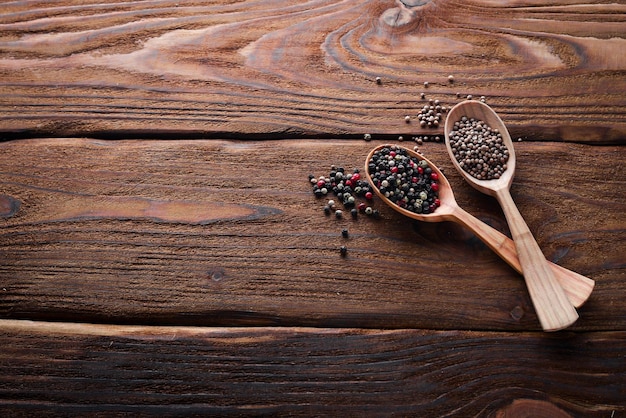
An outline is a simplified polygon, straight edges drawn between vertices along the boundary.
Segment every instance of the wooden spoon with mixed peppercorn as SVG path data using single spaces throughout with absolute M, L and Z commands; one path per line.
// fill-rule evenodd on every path
M 398 146 L 394 146 L 397 150 L 401 150 L 415 160 L 424 161 L 436 176 L 438 187 L 438 207 L 428 213 L 418 213 L 405 207 L 401 207 L 388 198 L 380 189 L 372 177 L 374 168 L 370 165 L 375 154 L 382 149 L 391 147 L 391 145 L 380 145 L 372 150 L 367 156 L 365 166 L 365 175 L 369 183 L 373 185 L 373 190 L 381 200 L 402 214 L 416 220 L 427 222 L 434 222 L 451 221 L 463 225 L 469 229 L 515 270 L 521 273 L 522 269 L 513 240 L 495 229 L 476 218 L 457 205 L 449 182 L 437 166 L 421 155 L 406 148 Z M 577 307 L 582 305 L 588 298 L 594 286 L 594 281 L 586 277 L 557 265 L 548 263 L 559 283 L 564 290 L 571 304 Z
M 513 200 L 509 191 L 515 171 L 516 159 L 512 141 L 504 123 L 490 107 L 480 101 L 468 100 L 455 105 L 447 115 L 445 126 L 445 137 L 446 147 L 455 167 L 470 185 L 482 192 L 496 198 L 502 207 L 511 232 L 528 289 L 543 330 L 554 331 L 568 327 L 578 319 L 578 315 L 558 281 Z

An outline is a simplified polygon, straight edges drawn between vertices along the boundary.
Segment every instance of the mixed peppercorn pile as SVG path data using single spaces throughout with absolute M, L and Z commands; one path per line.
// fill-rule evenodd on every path
M 389 145 L 376 150 L 368 162 L 367 170 L 373 184 L 367 181 L 366 176 L 362 176 L 359 169 L 354 169 L 350 174 L 342 167 L 332 166 L 328 176 L 316 176 L 310 173 L 309 178 L 314 195 L 319 198 L 327 198 L 333 195 L 337 200 L 330 198 L 323 208 L 325 215 L 329 216 L 334 212 L 335 218 L 343 218 L 343 211 L 339 205 L 350 210 L 350 214 L 353 219 L 357 219 L 360 212 L 375 219 L 380 219 L 380 212 L 371 206 L 375 188 L 393 203 L 407 210 L 421 214 L 433 213 L 441 205 L 438 197 L 439 185 L 439 176 L 429 165 L 426 161 L 410 154 L 407 149 L 399 146 Z M 340 253 L 342 257 L 347 257 L 347 248 L 344 244 L 340 246 Z M 348 229 L 342 229 L 341 234 L 344 240 L 349 238 Z
M 405 148 L 392 145 L 375 151 L 368 163 L 368 171 L 374 186 L 387 198 L 398 206 L 415 213 L 426 214 L 434 212 L 441 204 L 438 196 L 439 186 L 439 175 L 433 171 L 427 162 L 409 154 Z
M 316 196 L 321 198 L 330 194 L 334 195 L 344 208 L 349 209 L 352 217 L 356 218 L 359 212 L 378 218 L 379 214 L 378 210 L 374 209 L 362 201 L 358 202 L 359 198 L 370 202 L 373 198 L 371 186 L 366 180 L 361 177 L 360 170 L 355 168 L 352 173 L 347 173 L 343 167 L 332 166 L 328 176 L 317 177 L 313 175 L 309 175 L 309 180 L 313 186 L 313 192 Z M 334 211 L 336 217 L 342 217 L 343 211 L 339 209 L 334 199 L 330 199 L 324 208 L 325 215 L 329 215 Z

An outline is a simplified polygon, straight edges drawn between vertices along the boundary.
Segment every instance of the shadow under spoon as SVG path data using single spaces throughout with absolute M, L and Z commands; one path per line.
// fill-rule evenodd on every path
M 421 155 L 404 147 L 396 146 L 405 150 L 408 155 L 419 160 L 424 160 L 438 176 L 439 188 L 438 194 L 441 205 L 433 212 L 426 214 L 419 214 L 400 207 L 382 194 L 375 184 L 369 171 L 369 163 L 375 152 L 389 146 L 388 144 L 379 146 L 371 150 L 366 159 L 364 172 L 369 183 L 373 185 L 373 190 L 382 201 L 400 213 L 415 220 L 426 222 L 437 222 L 450 221 L 464 226 L 470 230 L 517 272 L 522 273 L 522 269 L 513 240 L 502 233 L 481 221 L 458 206 L 453 194 L 451 186 L 446 178 L 436 165 Z M 595 282 L 588 278 L 558 265 L 548 262 L 557 280 L 564 290 L 571 305 L 578 307 L 585 303 L 593 289 Z

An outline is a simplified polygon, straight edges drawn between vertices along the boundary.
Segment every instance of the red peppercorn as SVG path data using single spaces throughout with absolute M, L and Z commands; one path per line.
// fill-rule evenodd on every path
M 397 155 L 395 151 L 392 151 L 388 154 L 392 157 L 395 157 Z
M 398 172 L 398 167 L 395 166 L 391 168 L 391 172 L 395 174 L 396 173 Z
M 367 200 L 371 200 L 373 197 L 373 196 L 372 192 L 366 192 L 365 197 Z
M 424 170 L 423 169 L 421 166 L 418 166 L 417 170 L 419 174 L 423 174 Z
M 354 173 L 351 178 L 352 181 L 355 182 L 359 180 L 360 180 L 361 177 L 359 173 Z
M 438 198 L 434 200 L 434 203 L 436 207 L 439 207 L 441 204 L 440 198 L 439 200 Z
M 360 212 L 364 212 L 366 208 L 367 207 L 365 203 L 359 203 L 358 208 L 358 209 Z M 367 195 L 366 193 L 366 197 L 367 199 Z
M 437 181 L 439 177 L 437 173 L 436 172 L 432 172 L 431 175 L 431 179 L 435 181 Z
M 439 186 L 438 183 L 432 183 L 431 186 L 431 190 L 432 190 L 436 192 L 439 190 Z
M 325 182 L 324 180 L 321 180 L 317 182 L 318 189 L 319 188 L 320 188 L 324 187 L 326 183 Z
M 349 187 L 353 186 L 352 185 L 352 181 L 350 180 L 346 180 L 345 185 Z

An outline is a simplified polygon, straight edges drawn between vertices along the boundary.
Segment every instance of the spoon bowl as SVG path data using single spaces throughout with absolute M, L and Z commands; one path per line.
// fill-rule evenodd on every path
M 447 115 L 445 126 L 445 138 L 446 148 L 455 167 L 469 184 L 480 191 L 496 198 L 500 204 L 507 220 L 515 245 L 526 283 L 538 317 L 544 330 L 555 331 L 568 327 L 578 319 L 578 314 L 569 301 L 537 243 L 510 195 L 509 189 L 513 179 L 516 162 L 515 153 L 509 133 L 499 116 L 487 105 L 478 101 L 468 100 L 455 105 Z M 458 162 L 451 144 L 451 137 L 454 126 L 463 118 L 474 119 L 482 121 L 499 132 L 509 155 L 506 168 L 499 178 L 485 180 L 476 178 L 465 170 Z M 484 146 L 480 135 L 476 131 L 466 135 L 472 145 Z
M 421 155 L 409 149 L 395 145 L 392 145 L 403 150 L 411 157 L 426 161 L 429 166 L 438 176 L 439 189 L 438 194 L 441 203 L 439 207 L 433 212 L 426 214 L 411 211 L 399 206 L 389 199 L 376 187 L 369 171 L 369 163 L 376 152 L 384 148 L 393 146 L 389 144 L 381 145 L 371 150 L 366 159 L 365 168 L 365 173 L 367 181 L 371 184 L 374 191 L 379 198 L 397 211 L 404 215 L 417 220 L 425 222 L 440 222 L 444 221 L 455 220 L 458 207 L 453 194 L 452 189 L 447 179 L 437 166 Z
M 410 156 L 420 160 L 424 160 L 434 172 L 438 174 L 440 206 L 433 212 L 426 214 L 419 214 L 408 210 L 397 205 L 389 199 L 376 187 L 369 171 L 369 163 L 375 152 L 383 148 L 391 146 L 390 144 L 383 144 L 371 150 L 366 158 L 364 171 L 365 177 L 372 186 L 373 191 L 383 202 L 398 212 L 412 219 L 425 222 L 435 222 L 450 221 L 464 226 L 469 229 L 506 262 L 518 272 L 522 272 L 521 266 L 514 243 L 510 238 L 476 218 L 458 206 L 449 182 L 439 168 L 425 157 L 409 149 L 395 145 L 397 149 L 401 148 Z M 586 301 L 592 292 L 595 282 L 586 277 L 557 265 L 548 262 L 556 278 L 566 293 L 571 304 L 578 307 Z
M 463 176 L 465 180 L 478 190 L 485 194 L 496 197 L 497 191 L 502 190 L 508 190 L 512 184 L 516 166 L 516 159 L 514 146 L 509 133 L 504 123 L 501 119 L 489 106 L 482 102 L 473 100 L 467 100 L 458 104 L 451 109 L 447 116 L 445 124 L 445 144 L 454 166 Z M 509 152 L 509 158 L 507 162 L 507 168 L 498 179 L 482 180 L 472 176 L 463 169 L 455 157 L 450 142 L 450 134 L 455 123 L 461 120 L 464 116 L 468 118 L 473 118 L 477 120 L 481 120 L 500 133 L 504 144 Z

